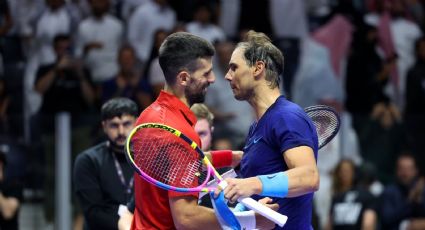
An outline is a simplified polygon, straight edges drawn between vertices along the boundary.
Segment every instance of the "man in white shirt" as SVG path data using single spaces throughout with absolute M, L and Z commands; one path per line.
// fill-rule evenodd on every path
M 101 83 L 114 77 L 118 70 L 117 55 L 123 39 L 123 25 L 117 18 L 109 14 L 108 15 L 110 0 L 88 0 L 92 10 L 92 15 L 81 22 L 78 28 L 78 35 L 76 41 L 76 55 L 83 58 L 85 64 L 89 70 L 95 83 Z
M 139 6 L 132 15 L 129 20 L 127 27 L 128 30 L 127 35 L 128 40 L 135 50 L 138 58 L 144 65 L 148 59 L 152 49 L 154 40 L 154 35 L 157 30 L 162 29 L 169 31 L 171 31 L 176 23 L 176 15 L 173 9 L 169 7 L 167 0 L 151 0 Z

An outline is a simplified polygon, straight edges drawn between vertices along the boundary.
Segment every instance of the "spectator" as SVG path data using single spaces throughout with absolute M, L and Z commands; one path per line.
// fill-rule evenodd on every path
M 333 195 L 329 221 L 327 228 L 328 230 L 349 229 L 353 229 L 372 230 L 377 228 L 377 216 L 375 204 L 376 202 L 374 197 L 367 190 L 367 189 L 356 186 L 355 180 L 356 172 L 354 163 L 349 160 L 342 160 L 337 166 L 333 175 Z
M 39 61 L 40 65 L 45 65 L 54 62 L 55 56 L 53 45 L 53 39 L 59 34 L 69 34 L 71 31 L 71 19 L 68 13 L 65 8 L 65 0 L 46 0 L 47 8 L 43 13 L 40 18 L 37 22 L 35 36 L 36 54 Z
M 4 152 L 0 152 L 0 229 L 5 230 L 19 230 L 18 218 L 19 210 L 22 198 L 22 188 L 12 181 L 8 180 L 7 176 L 5 173 L 5 169 L 7 165 L 6 155 Z
M 206 3 L 199 3 L 196 8 L 194 13 L 193 20 L 187 24 L 186 28 L 188 33 L 189 32 L 205 39 L 213 44 L 220 42 L 225 40 L 225 35 L 222 29 L 213 23 L 213 19 L 214 13 L 211 7 Z
M 416 57 L 416 64 L 409 70 L 407 78 L 406 89 L 406 97 L 405 120 L 408 138 L 408 143 L 419 164 L 419 169 L 425 170 L 425 144 L 423 140 L 425 140 L 425 69 L 425 36 L 417 40 L 415 47 Z M 421 172 L 425 174 L 425 171 Z
M 155 32 L 154 39 L 154 45 L 152 49 L 150 57 L 146 64 L 145 73 L 144 75 L 147 76 L 150 85 L 151 85 L 153 92 L 153 97 L 156 98 L 158 97 L 160 92 L 163 88 L 165 83 L 165 78 L 163 73 L 159 64 L 158 54 L 159 48 L 169 33 L 164 30 L 160 29 Z
M 40 126 L 41 132 L 41 139 L 44 145 L 46 178 L 45 191 L 46 197 L 54 195 L 53 185 L 54 167 L 54 118 L 57 113 L 63 111 L 69 112 L 72 117 L 72 136 L 71 151 L 74 155 L 86 148 L 91 144 L 90 137 L 91 122 L 90 111 L 94 101 L 95 95 L 92 83 L 88 73 L 83 68 L 77 59 L 73 58 L 70 52 L 71 41 L 69 35 L 57 35 L 54 40 L 54 48 L 57 59 L 54 63 L 42 66 L 38 69 L 36 82 L 34 88 L 38 93 L 42 95 L 43 99 L 39 115 L 36 119 L 41 119 L 36 124 Z M 45 204 L 47 221 L 53 220 L 53 199 L 45 199 Z
M 8 2 L 7 0 L 0 0 L 0 37 L 2 37 L 8 33 L 8 32 L 11 28 L 13 24 L 9 7 Z
M 7 133 L 9 127 L 8 126 L 8 109 L 10 101 L 10 97 L 8 93 L 5 81 L 2 79 L 0 79 L 0 133 Z
M 119 71 L 115 78 L 111 79 L 107 81 L 102 84 L 101 93 L 101 99 L 103 103 L 110 99 L 114 97 L 126 97 L 131 99 L 137 103 L 139 109 L 142 110 L 148 106 L 152 101 L 151 93 L 151 89 L 147 81 L 141 74 L 140 68 L 138 68 L 137 61 L 134 49 L 130 46 L 125 45 L 121 47 L 118 55 Z
M 128 40 L 135 50 L 138 58 L 144 65 L 147 61 L 151 50 L 154 44 L 154 33 L 159 29 L 163 29 L 168 31 L 172 30 L 176 22 L 176 15 L 174 11 L 168 4 L 168 0 L 151 0 L 139 6 L 135 11 L 130 18 L 127 26 L 128 30 Z
M 396 181 L 385 188 L 381 198 L 382 203 L 381 205 L 382 229 L 391 230 L 405 229 L 414 230 L 425 229 L 425 178 L 419 176 L 418 172 L 417 163 L 412 155 L 404 153 L 397 158 L 396 165 Z
M 118 71 L 117 59 L 119 48 L 122 43 L 124 30 L 121 22 L 116 17 L 109 14 L 110 0 L 89 0 L 90 6 L 92 11 L 92 15 L 81 22 L 78 28 L 78 33 L 76 41 L 76 51 L 77 57 L 83 58 L 85 63 L 91 74 L 94 82 L 99 84 L 112 78 Z
M 138 112 L 137 105 L 129 99 L 125 98 L 114 98 L 103 104 L 101 111 L 101 117 L 103 130 L 107 137 L 107 141 L 90 148 L 79 154 L 75 162 L 73 174 L 73 181 L 75 188 L 75 193 L 83 209 L 85 220 L 85 225 L 84 229 L 88 230 L 107 229 L 118 229 L 118 220 L 133 193 L 133 170 L 126 160 L 124 149 L 126 138 L 135 123 Z

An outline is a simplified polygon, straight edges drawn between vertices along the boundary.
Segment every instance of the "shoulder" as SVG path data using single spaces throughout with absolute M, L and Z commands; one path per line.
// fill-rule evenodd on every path
M 107 150 L 108 149 L 107 144 L 107 142 L 103 142 L 84 151 L 79 154 L 76 159 L 76 163 L 74 164 L 81 164 L 82 162 L 93 161 L 100 161 L 101 158 Z
M 297 121 L 302 121 L 307 120 L 307 116 L 302 108 L 296 104 L 284 98 L 279 98 L 271 109 L 269 115 L 268 114 L 269 118 L 268 121 L 272 123 L 277 122 L 289 123 Z

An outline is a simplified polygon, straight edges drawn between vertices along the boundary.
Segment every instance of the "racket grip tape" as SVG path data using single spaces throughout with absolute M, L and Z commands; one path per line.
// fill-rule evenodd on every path
M 272 221 L 281 227 L 283 227 L 287 221 L 288 217 L 273 210 L 268 207 L 249 197 L 242 198 L 242 197 L 238 199 L 238 202 L 242 203 L 246 207 L 252 210 L 253 210 L 263 216 Z M 218 186 L 222 188 L 223 190 L 227 187 L 228 183 L 224 180 L 220 182 Z

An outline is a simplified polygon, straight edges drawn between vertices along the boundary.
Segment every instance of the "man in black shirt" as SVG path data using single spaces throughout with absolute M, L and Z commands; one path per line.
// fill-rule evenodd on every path
M 73 180 L 76 194 L 84 213 L 85 222 L 84 229 L 100 229 L 104 230 L 111 229 L 118 229 L 118 224 L 119 216 L 133 192 L 133 172 L 131 167 L 125 159 L 124 146 L 126 139 L 134 124 L 138 115 L 137 105 L 132 100 L 125 98 L 114 98 L 103 104 L 101 111 L 102 126 L 108 140 L 85 151 L 78 155 L 74 165 Z

